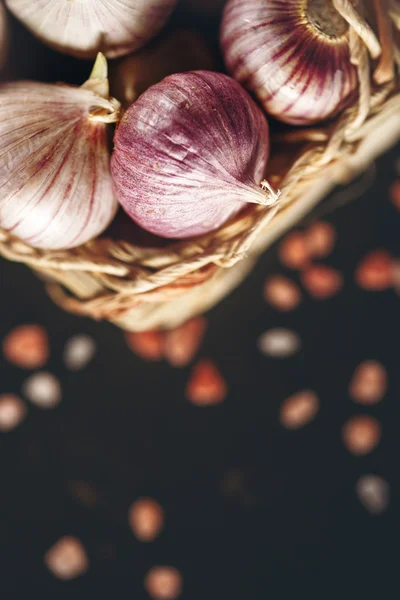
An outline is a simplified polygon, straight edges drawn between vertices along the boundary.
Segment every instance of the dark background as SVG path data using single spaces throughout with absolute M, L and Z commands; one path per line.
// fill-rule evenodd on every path
M 388 199 L 388 187 L 394 179 L 399 147 L 378 160 L 375 181 L 361 197 L 332 212 L 339 200 L 337 196 L 326 199 L 306 221 L 321 215 L 336 226 L 338 239 L 335 251 L 326 262 L 344 273 L 345 289 L 332 300 L 317 302 L 306 295 L 299 309 L 284 315 L 267 306 L 261 295 L 267 273 L 284 273 L 274 246 L 263 257 L 244 284 L 209 314 L 209 327 L 200 355 L 214 359 L 227 381 L 230 392 L 222 405 L 202 409 L 188 403 L 183 392 L 191 370 L 144 362 L 129 351 L 121 331 L 111 325 L 78 318 L 59 311 L 45 295 L 42 285 L 26 267 L 0 260 L 0 338 L 21 323 L 37 322 L 48 330 L 52 354 L 47 368 L 63 382 L 63 402 L 53 410 L 46 411 L 29 404 L 28 417 L 14 432 L 0 435 L 0 555 L 1 593 L 3 598 L 90 598 L 107 596 L 144 600 L 143 577 L 153 564 L 171 564 L 181 571 L 184 582 L 183 600 L 255 600 L 299 597 L 398 598 L 399 526 L 399 462 L 398 423 L 400 390 L 399 367 L 399 298 L 394 291 L 375 293 L 363 291 L 354 282 L 354 270 L 365 253 L 382 246 L 398 256 L 400 216 Z M 62 535 L 77 535 L 89 553 L 90 569 L 82 578 L 65 583 L 55 579 L 43 564 L 43 555 Z M 357 364 L 366 359 L 380 360 L 388 370 L 390 389 L 383 402 L 373 407 L 356 406 L 348 397 L 348 383 Z M 157 497 L 166 512 L 166 529 L 156 541 L 146 545 L 137 541 L 127 525 L 127 507 L 140 495 Z M 349 416 L 365 412 L 381 420 L 384 435 L 376 451 L 364 457 L 351 456 L 341 441 L 341 427 Z M 297 432 L 285 431 L 279 423 L 279 406 L 285 397 L 303 387 L 317 391 L 322 405 L 315 420 Z M 277 326 L 295 329 L 304 343 L 299 355 L 280 361 L 262 356 L 255 343 L 262 331 Z M 381 474 L 391 485 L 391 504 L 386 514 L 372 517 L 358 501 L 354 487 L 360 475 Z M 99 348 L 96 357 L 84 371 L 71 374 L 62 364 L 63 345 L 72 334 L 84 332 L 93 336 Z M 0 360 L 0 392 L 19 393 L 27 373 Z M 97 492 L 97 506 L 89 509 L 72 495 L 69 483 L 74 480 L 88 481 Z M 223 482 L 236 475 L 242 481 L 237 491 L 227 496 Z M 49 66 L 57 55 L 45 52 Z

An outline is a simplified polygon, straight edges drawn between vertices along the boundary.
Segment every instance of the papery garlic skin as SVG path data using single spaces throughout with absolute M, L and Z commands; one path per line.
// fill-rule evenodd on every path
M 43 42 L 60 51 L 82 58 L 94 58 L 99 51 L 109 58 L 113 58 L 127 54 L 141 47 L 160 31 L 176 4 L 178 0 L 5 0 L 10 11 Z
M 215 66 L 215 61 L 210 48 L 202 36 L 190 30 L 176 30 L 169 34 L 162 36 L 141 50 L 123 58 L 111 71 L 110 78 L 113 95 L 118 98 L 122 105 L 127 108 L 145 91 L 152 85 L 157 83 L 170 74 L 192 70 L 212 70 Z
M 331 0 L 229 0 L 225 6 L 221 30 L 221 43 L 226 65 L 230 73 L 247 88 L 255 93 L 267 112 L 282 121 L 296 125 L 307 125 L 333 117 L 349 102 L 357 86 L 357 75 L 355 67 L 350 63 L 350 56 L 347 24 L 334 9 Z
M 268 204 L 267 197 L 259 185 L 263 177 L 269 152 L 269 131 L 267 122 L 261 110 L 238 83 L 226 75 L 205 71 L 197 71 L 172 75 L 147 90 L 126 112 L 115 134 L 115 148 L 112 156 L 111 167 L 118 199 L 128 214 L 145 229 L 163 237 L 184 238 L 215 230 L 249 202 Z
M 6 12 L 4 6 L 0 0 L 0 69 L 5 63 L 8 46 L 8 22 Z
M 17 82 L 0 85 L 0 227 L 35 247 L 47 249 L 64 249 L 78 246 L 99 235 L 108 225 L 115 214 L 117 206 L 109 168 L 109 156 L 106 125 L 88 117 L 95 108 L 109 110 L 110 102 L 87 89 L 33 82 Z

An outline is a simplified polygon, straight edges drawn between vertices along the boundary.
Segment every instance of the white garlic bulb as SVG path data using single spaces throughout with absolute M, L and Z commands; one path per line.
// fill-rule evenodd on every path
M 8 43 L 8 26 L 7 17 L 5 9 L 3 5 L 0 0 L 0 67 L 4 66 L 7 51 Z
M 83 58 L 92 58 L 100 51 L 110 58 L 127 54 L 142 46 L 160 31 L 178 0 L 5 0 L 10 11 L 43 42 L 58 50 Z
M 91 77 L 82 87 L 32 82 L 7 83 L 0 86 L 0 227 L 35 247 L 50 249 L 64 249 L 78 246 L 97 236 L 108 226 L 115 214 L 117 207 L 109 167 L 109 154 L 106 123 L 116 121 L 120 103 L 108 98 L 107 63 L 100 54 Z

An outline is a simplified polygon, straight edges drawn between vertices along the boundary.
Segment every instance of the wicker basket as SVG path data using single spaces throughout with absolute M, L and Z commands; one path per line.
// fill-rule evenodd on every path
M 122 241 L 98 238 L 76 249 L 65 251 L 44 251 L 33 248 L 0 229 L 0 254 L 10 260 L 24 263 L 45 279 L 48 292 L 55 302 L 69 311 L 96 319 L 106 319 L 129 331 L 175 327 L 193 315 L 201 313 L 211 307 L 237 286 L 251 269 L 257 257 L 278 237 L 302 217 L 338 183 L 347 183 L 364 169 L 380 154 L 400 140 L 400 81 L 393 71 L 389 77 L 372 78 L 366 49 L 354 30 L 350 28 L 352 62 L 358 67 L 360 96 L 336 121 L 318 129 L 296 129 L 273 140 L 272 148 L 273 156 L 266 175 L 271 184 L 281 190 L 280 200 L 270 208 L 253 205 L 215 232 L 160 248 L 144 248 Z M 399 63 L 399 52 L 393 40 L 385 48 Z

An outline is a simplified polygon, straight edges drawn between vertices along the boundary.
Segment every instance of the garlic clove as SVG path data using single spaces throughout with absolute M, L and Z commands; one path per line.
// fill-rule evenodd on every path
M 350 62 L 348 25 L 335 9 L 331 0 L 245 0 L 228 0 L 225 7 L 221 31 L 221 42 L 227 68 L 244 85 L 255 93 L 268 113 L 285 122 L 297 125 L 308 125 L 334 116 L 350 101 L 357 86 L 356 68 Z
M 176 4 L 178 0 L 91 0 L 87 1 L 43 0 L 5 0 L 10 11 L 34 34 L 45 43 L 57 50 L 82 58 L 93 58 L 100 50 L 109 58 L 125 55 L 141 47 L 160 31 Z
M 157 83 L 170 74 L 192 70 L 212 70 L 215 66 L 215 61 L 211 49 L 203 37 L 192 31 L 182 29 L 161 37 L 141 50 L 122 59 L 110 76 L 113 94 L 120 100 L 123 106 L 127 108 L 144 92 L 152 85 Z
M 91 89 L 33 82 L 19 82 L 0 85 L 0 227 L 33 246 L 48 249 L 64 249 L 78 246 L 99 235 L 108 225 L 114 216 L 117 208 L 109 167 L 109 152 L 105 122 L 117 120 L 118 102 L 95 94 L 96 84 L 104 91 L 104 82 L 96 77 Z
M 250 203 L 269 205 L 273 195 L 262 181 L 269 152 L 269 128 L 263 113 L 238 83 L 226 75 L 205 71 L 198 71 L 171 75 L 145 92 L 126 112 L 115 134 L 115 146 L 111 162 L 111 168 L 118 198 L 126 212 L 143 228 L 163 237 L 182 238 L 203 234 L 216 229 Z

